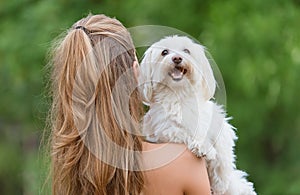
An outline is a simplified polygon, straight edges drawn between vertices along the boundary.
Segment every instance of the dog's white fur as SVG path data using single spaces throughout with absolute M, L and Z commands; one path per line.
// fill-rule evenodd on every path
M 141 72 L 139 77 L 140 89 L 145 103 L 151 107 L 144 118 L 143 127 L 143 131 L 148 141 L 155 142 L 166 142 L 185 143 L 189 149 L 197 155 L 205 157 L 207 162 L 209 175 L 213 194 L 238 195 L 255 195 L 253 184 L 245 179 L 246 173 L 236 169 L 234 150 L 234 142 L 237 138 L 233 127 L 229 124 L 222 107 L 210 100 L 214 96 L 216 84 L 212 69 L 206 56 L 204 47 L 195 43 L 189 38 L 181 36 L 167 37 L 154 44 L 146 51 L 140 67 Z M 174 63 L 175 58 L 181 58 L 181 63 Z M 175 65 L 182 68 L 175 68 Z M 161 52 L 168 50 L 164 54 Z

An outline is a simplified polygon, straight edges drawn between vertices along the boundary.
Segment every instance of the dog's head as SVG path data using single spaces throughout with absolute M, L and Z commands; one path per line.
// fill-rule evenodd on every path
M 139 78 L 140 88 L 144 98 L 145 103 L 150 104 L 154 92 L 160 84 L 166 85 L 171 88 L 184 88 L 193 87 L 200 92 L 205 101 L 213 97 L 216 84 L 211 67 L 208 60 L 205 55 L 205 50 L 203 46 L 195 43 L 189 38 L 181 36 L 173 36 L 171 37 L 167 37 L 153 44 L 145 53 L 140 67 L 141 73 Z

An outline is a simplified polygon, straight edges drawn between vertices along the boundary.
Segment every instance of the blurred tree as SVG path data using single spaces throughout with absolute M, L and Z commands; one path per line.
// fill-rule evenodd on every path
M 39 168 L 38 143 L 49 107 L 45 82 L 48 73 L 44 67 L 47 63 L 46 57 L 52 40 L 79 19 L 89 13 L 104 13 L 112 17 L 116 16 L 127 27 L 150 24 L 170 26 L 192 35 L 207 47 L 221 70 L 227 91 L 227 111 L 235 118 L 231 121 L 238 129 L 239 140 L 237 146 L 238 166 L 248 172 L 256 187 L 259 194 L 300 194 L 300 158 L 298 149 L 300 145 L 300 105 L 297 100 L 300 95 L 298 84 L 300 77 L 300 27 L 298 23 L 300 16 L 300 3 L 296 0 L 259 0 L 201 1 L 195 0 L 183 1 L 159 0 L 145 1 L 125 0 L 102 1 L 90 0 L 85 1 L 75 0 L 71 1 L 45 0 L 40 1 L 30 0 L 1 0 L 0 5 L 0 84 L 1 88 L 0 103 L 0 177 L 0 194 L 38 194 L 44 170 Z
M 299 7 L 288 1 L 230 1 L 226 2 L 216 1 L 211 6 L 210 18 L 211 24 L 205 30 L 216 33 L 204 35 L 204 40 L 212 40 L 209 44 L 222 71 L 227 88 L 229 113 L 234 116 L 234 122 L 237 127 L 240 138 L 238 145 L 238 161 L 240 165 L 248 170 L 258 189 L 265 194 L 299 194 L 299 179 L 294 177 L 299 174 L 300 170 L 298 166 L 300 160 L 296 154 L 299 137 L 299 112 L 300 106 L 296 97 L 300 95 L 297 89 L 297 82 L 300 78 L 299 44 L 300 45 L 299 35 L 300 27 L 296 24 L 299 17 Z M 293 178 L 290 173 L 295 174 Z

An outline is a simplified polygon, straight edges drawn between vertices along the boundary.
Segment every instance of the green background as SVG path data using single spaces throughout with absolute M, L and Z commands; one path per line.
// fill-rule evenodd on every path
M 127 27 L 142 25 L 163 25 L 178 29 L 194 37 L 207 47 L 221 71 L 225 84 L 227 96 L 227 111 L 233 118 L 232 122 L 237 128 L 238 140 L 236 150 L 238 167 L 249 173 L 249 180 L 254 181 L 258 194 L 269 195 L 279 195 L 300 194 L 300 105 L 299 101 L 300 91 L 300 0 L 215 0 L 208 1 L 186 0 L 153 0 L 149 1 L 125 0 L 100 1 L 92 0 L 0 0 L 0 194 L 46 194 L 47 190 L 41 191 L 47 171 L 43 162 L 43 151 L 39 148 L 50 103 L 46 88 L 48 73 L 46 68 L 47 56 L 52 40 L 78 20 L 90 12 L 94 14 L 101 13 L 117 18 Z

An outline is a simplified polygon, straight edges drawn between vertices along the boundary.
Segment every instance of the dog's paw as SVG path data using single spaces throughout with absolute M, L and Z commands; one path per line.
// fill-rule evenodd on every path
M 188 148 L 190 151 L 198 157 L 200 158 L 205 157 L 205 153 L 200 150 L 197 148 Z
M 217 152 L 214 147 L 210 144 L 208 143 L 200 145 L 200 144 L 196 142 L 197 143 L 187 144 L 189 150 L 193 153 L 198 157 L 205 157 L 206 160 L 212 160 L 216 159 Z
M 216 150 L 211 144 L 208 143 L 206 144 L 201 147 L 201 151 L 206 160 L 215 160 L 217 155 L 217 151 Z

